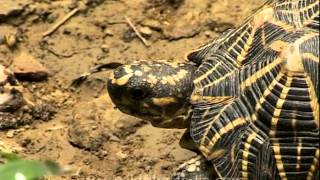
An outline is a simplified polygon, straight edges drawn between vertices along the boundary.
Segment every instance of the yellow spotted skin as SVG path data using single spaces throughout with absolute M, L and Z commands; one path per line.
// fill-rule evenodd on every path
M 187 59 L 199 65 L 194 75 L 194 89 L 190 99 L 193 106 L 193 114 L 191 118 L 190 130 L 191 136 L 204 156 L 213 163 L 214 169 L 221 178 L 250 179 L 319 179 L 319 64 L 319 0 L 269 0 L 242 24 L 237 28 L 227 32 L 212 42 L 196 50 L 188 55 Z
M 193 72 L 197 69 L 195 65 L 188 63 L 175 63 L 155 61 L 141 61 L 127 65 L 123 65 L 114 70 L 111 78 L 108 83 L 108 88 L 109 94 L 113 102 L 118 109 L 123 112 L 143 119 L 149 120 L 155 127 L 170 128 L 187 128 L 190 120 L 190 115 L 189 111 L 191 107 L 187 98 L 191 95 L 193 87 L 192 88 Z

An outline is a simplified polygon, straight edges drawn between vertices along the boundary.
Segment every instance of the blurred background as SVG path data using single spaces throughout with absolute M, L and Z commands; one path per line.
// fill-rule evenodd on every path
M 263 0 L 121 0 L 0 0 L 0 148 L 16 153 L 23 158 L 40 160 L 51 159 L 72 169 L 70 174 L 52 178 L 59 179 L 168 179 L 178 165 L 191 158 L 195 154 L 179 147 L 179 140 L 184 130 L 162 129 L 152 127 L 149 123 L 121 113 L 114 108 L 106 91 L 106 82 L 109 72 L 94 75 L 77 90 L 70 90 L 69 86 L 72 80 L 96 65 L 112 62 L 128 63 L 138 60 L 153 60 L 184 61 L 185 54 L 211 40 L 227 30 L 238 25 L 258 7 L 262 4 Z M 18 79 L 14 82 L 9 82 L 9 74 L 14 74 Z

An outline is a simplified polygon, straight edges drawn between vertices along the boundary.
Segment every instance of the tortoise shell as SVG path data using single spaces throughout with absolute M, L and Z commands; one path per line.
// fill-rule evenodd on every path
M 190 128 L 191 136 L 204 156 L 213 162 L 215 170 L 221 177 L 253 179 L 319 179 L 319 23 L 319 0 L 275 0 L 268 1 L 241 25 L 236 29 L 224 33 L 221 37 L 189 54 L 186 58 L 200 65 L 195 73 L 194 88 L 191 98 L 193 109 Z

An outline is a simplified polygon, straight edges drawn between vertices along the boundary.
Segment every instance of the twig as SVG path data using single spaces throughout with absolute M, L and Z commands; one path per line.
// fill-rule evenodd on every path
M 28 104 L 26 105 L 29 105 L 33 107 L 35 106 L 35 103 L 28 99 L 24 97 L 23 96 L 23 100 Z
M 125 16 L 125 18 L 130 27 L 131 27 L 138 37 L 143 43 L 144 45 L 148 47 L 149 46 L 150 46 L 149 42 L 143 37 L 137 29 L 129 18 Z
M 63 24 L 74 15 L 81 9 L 78 7 L 74 9 L 65 16 L 60 20 L 53 26 L 48 30 L 41 35 L 44 37 L 45 37 L 53 33 L 54 32 Z

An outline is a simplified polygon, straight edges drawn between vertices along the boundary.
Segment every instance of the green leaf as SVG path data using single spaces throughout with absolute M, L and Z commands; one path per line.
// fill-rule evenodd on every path
M 43 163 L 37 161 L 29 160 L 19 160 L 15 161 L 9 162 L 1 166 L 0 167 L 0 179 L 7 180 L 32 180 L 36 179 L 45 175 L 56 174 L 59 172 L 59 166 L 56 164 L 50 161 Z

